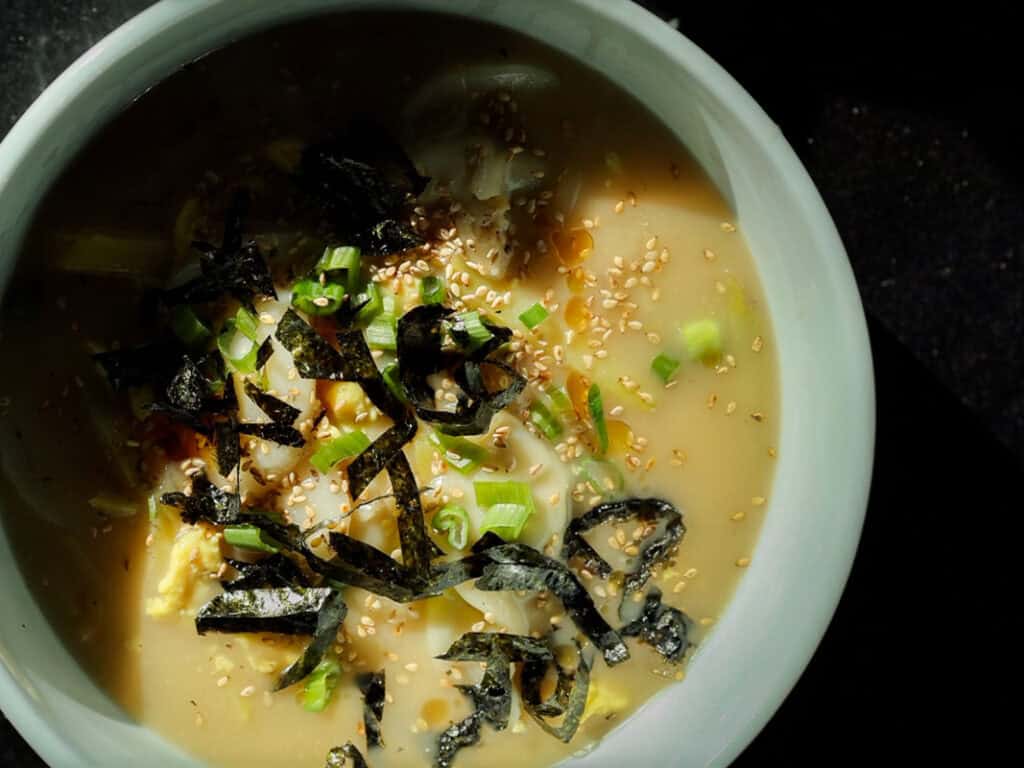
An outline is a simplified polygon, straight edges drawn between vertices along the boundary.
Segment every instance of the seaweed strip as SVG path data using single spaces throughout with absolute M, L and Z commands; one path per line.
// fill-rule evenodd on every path
M 476 712 L 457 723 L 451 725 L 440 734 L 434 761 L 434 768 L 451 768 L 455 755 L 460 749 L 477 744 L 480 739 L 481 714 Z
M 344 745 L 339 747 L 332 748 L 329 752 L 326 759 L 325 768 L 345 768 L 347 761 L 351 761 L 353 768 L 367 768 L 367 764 L 361 753 L 350 741 Z
M 230 493 L 219 488 L 209 481 L 205 474 L 201 473 L 193 476 L 191 496 L 176 492 L 164 494 L 160 499 L 163 504 L 180 508 L 182 521 L 193 525 L 201 519 L 220 526 L 235 522 L 239 519 L 241 506 L 239 496 L 235 493 Z
M 590 667 L 581 649 L 577 644 L 577 666 L 574 672 L 568 673 L 555 662 L 558 678 L 555 692 L 549 700 L 541 701 L 540 686 L 548 666 L 539 662 L 528 662 L 523 669 L 521 681 L 524 706 L 541 728 L 551 735 L 566 743 L 571 741 L 581 723 L 589 691 Z M 563 717 L 561 724 L 553 725 L 546 718 Z
M 300 410 L 289 404 L 263 391 L 250 381 L 246 381 L 244 389 L 246 394 L 273 422 L 292 425 L 300 414 Z
M 373 359 L 363 332 L 357 329 L 339 331 L 337 335 L 338 349 L 340 356 L 342 374 L 345 380 L 358 382 L 373 404 L 396 423 L 410 421 L 411 417 L 408 407 L 397 398 L 386 385 Z
M 315 669 L 331 646 L 337 639 L 337 633 L 347 613 L 347 607 L 340 592 L 329 590 L 330 594 L 319 609 L 312 639 L 298 659 L 297 659 L 283 671 L 275 686 L 275 691 L 284 689 L 298 682 L 306 677 Z
M 216 450 L 216 457 L 219 471 L 222 476 L 229 477 L 238 465 L 241 457 L 241 450 L 237 425 L 232 417 L 216 424 L 214 428 L 214 438 Z
M 626 574 L 624 585 L 624 602 L 628 595 L 641 589 L 649 578 L 652 566 L 665 559 L 677 547 L 685 532 L 682 516 L 675 506 L 663 500 L 654 498 L 632 498 L 599 504 L 581 516 L 571 521 L 565 535 L 562 553 L 564 559 L 581 558 L 585 568 L 596 575 L 606 578 L 612 573 L 612 567 L 582 538 L 585 532 L 607 521 L 619 522 L 634 518 L 648 525 L 665 520 L 665 531 L 659 536 L 649 537 L 642 546 L 638 556 L 639 563 L 633 571 Z
M 357 676 L 356 681 L 364 699 L 363 708 L 363 717 L 366 734 L 367 748 L 371 749 L 383 746 L 383 741 L 381 737 L 381 725 L 385 700 L 386 691 L 385 670 L 371 673 L 363 673 Z
M 620 628 L 620 633 L 624 636 L 637 636 L 652 647 L 669 662 L 681 663 L 690 644 L 688 637 L 693 622 L 681 611 L 673 607 L 664 605 L 661 601 L 662 592 L 654 586 L 647 593 L 642 614 L 639 618 Z
M 288 447 L 301 447 L 305 444 L 305 440 L 297 429 L 289 425 L 272 422 L 268 423 L 237 423 L 237 431 L 244 434 L 263 439 Z
M 313 555 L 310 564 L 311 568 L 324 576 L 351 586 L 355 586 L 399 602 L 409 602 L 418 599 L 423 585 L 414 583 L 410 570 L 383 552 L 363 542 L 343 534 L 333 532 L 329 534 L 329 543 L 337 556 L 325 561 Z
M 272 632 L 285 634 L 312 635 L 317 629 L 319 614 L 336 593 L 330 588 L 302 588 L 279 588 L 244 590 L 225 592 L 213 598 L 200 609 L 195 620 L 197 632 L 202 635 L 209 631 L 233 633 L 256 632 Z
M 208 383 L 194 362 L 187 355 L 182 357 L 182 362 L 180 367 L 171 379 L 165 391 L 166 401 L 173 407 L 191 414 L 198 414 L 203 407 L 208 391 Z
M 612 666 L 629 658 L 629 652 L 618 633 L 608 625 L 595 606 L 591 597 L 565 565 L 521 544 L 508 544 L 487 549 L 482 555 L 492 562 L 484 566 L 480 577 L 476 582 L 476 588 L 488 591 L 550 591 L 558 598 L 578 628 L 602 653 L 607 665 Z
M 274 335 L 291 354 L 297 371 L 302 378 L 338 381 L 344 380 L 341 355 L 319 334 L 293 310 L 289 308 L 279 322 Z
M 425 576 L 430 572 L 430 561 L 443 553 L 429 537 L 427 533 L 417 485 L 413 472 L 403 451 L 399 449 L 389 461 L 387 467 L 392 486 L 400 512 L 397 523 L 404 564 L 415 574 Z
M 416 434 L 416 424 L 412 422 L 401 422 L 394 425 L 382 434 L 361 453 L 352 460 L 347 469 L 347 476 L 351 498 L 357 499 L 378 474 L 401 452 L 403 447 Z
M 254 563 L 228 559 L 228 563 L 238 574 L 233 580 L 221 580 L 222 587 L 227 591 L 233 591 L 263 588 L 308 586 L 301 571 L 290 558 L 279 553 L 264 558 Z

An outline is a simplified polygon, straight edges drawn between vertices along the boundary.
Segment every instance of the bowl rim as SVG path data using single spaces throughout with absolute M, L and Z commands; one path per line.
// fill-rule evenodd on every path
M 862 433 L 850 443 L 850 474 L 855 477 L 854 492 L 845 504 L 834 549 L 832 579 L 822 580 L 819 615 L 806 617 L 805 642 L 796 645 L 786 660 L 789 684 L 769 693 L 744 722 L 712 763 L 725 766 L 744 750 L 774 714 L 799 679 L 828 628 L 852 567 L 866 511 L 873 460 L 876 410 L 873 368 L 864 312 L 852 270 L 834 222 L 804 166 L 775 123 L 733 77 L 686 36 L 634 2 L 609 4 L 603 0 L 563 0 L 567 10 L 582 9 L 638 34 L 720 99 L 723 108 L 745 126 L 780 172 L 801 205 L 801 216 L 821 248 L 821 257 L 832 260 L 833 277 L 839 282 L 842 301 L 834 310 L 852 333 L 844 357 L 860 363 L 861 378 L 853 389 L 855 400 L 843 406 L 861 417 Z M 67 107 L 77 92 L 132 50 L 168 33 L 169 27 L 185 22 L 192 13 L 223 0 L 162 0 L 123 23 L 85 52 L 41 93 L 0 142 L 0 197 L 43 133 L 55 123 L 67 119 Z M 38 702 L 18 682 L 0 648 L 0 703 L 7 718 L 49 766 L 77 764 L 81 757 L 64 732 L 47 719 Z M 283 21 L 293 16 L 284 5 L 275 19 Z M 323 0 L 316 12 L 331 12 Z M 450 11 L 463 16 L 461 8 Z

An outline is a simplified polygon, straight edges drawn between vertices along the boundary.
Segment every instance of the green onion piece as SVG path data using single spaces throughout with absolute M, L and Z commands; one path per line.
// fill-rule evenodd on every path
M 711 319 L 703 319 L 684 326 L 681 331 L 688 355 L 691 360 L 698 360 L 709 362 L 716 360 L 722 354 L 722 341 L 720 328 L 718 323 Z
M 596 494 L 606 497 L 617 495 L 624 489 L 624 477 L 618 466 L 610 461 L 586 457 L 577 464 L 577 474 L 586 485 Z
M 485 342 L 492 338 L 493 334 L 487 328 L 483 323 L 478 312 L 474 311 L 467 311 L 455 315 L 455 321 L 461 325 L 463 331 L 469 338 L 468 349 L 475 349 Z
M 106 494 L 100 494 L 88 499 L 89 506 L 112 517 L 130 517 L 135 515 L 139 510 L 139 504 L 131 500 Z
M 241 306 L 237 311 L 235 317 L 235 324 L 236 330 L 244 335 L 245 337 L 254 342 L 257 340 L 259 322 L 257 317 L 251 312 Z
M 457 550 L 463 550 L 467 546 L 470 522 L 468 513 L 463 507 L 453 504 L 447 504 L 436 513 L 431 522 L 432 527 L 439 532 L 446 533 L 449 544 Z
M 310 459 L 310 463 L 322 474 L 326 474 L 337 464 L 344 459 L 360 454 L 372 443 L 362 430 L 353 430 L 333 438 L 319 446 Z
M 535 510 L 530 485 L 524 482 L 510 481 L 478 481 L 474 483 L 476 503 L 486 509 L 481 529 L 481 533 L 491 530 L 506 540 L 512 540 L 519 536 L 525 523 Z
M 520 504 L 500 503 L 489 507 L 485 513 L 480 526 L 480 533 L 494 532 L 507 541 L 517 540 L 531 513 L 528 508 Z
M 293 284 L 291 302 L 293 306 L 311 315 L 324 316 L 334 314 L 340 307 L 345 296 L 345 287 L 340 284 L 331 282 L 322 283 L 318 280 L 304 279 Z
M 320 712 L 324 710 L 329 702 L 340 677 L 341 667 L 337 662 L 331 659 L 325 659 L 319 663 L 306 680 L 303 695 L 303 708 L 309 712 Z
M 408 401 L 404 388 L 399 377 L 399 364 L 396 362 L 391 362 L 382 369 L 381 374 L 384 381 L 389 390 L 403 403 L 407 403 Z
M 232 369 L 244 374 L 253 373 L 255 370 L 259 344 L 256 343 L 258 330 L 258 320 L 254 315 L 243 307 L 239 307 L 235 317 L 227 320 L 217 340 L 217 346 L 225 360 Z M 240 333 L 252 342 L 248 351 L 240 357 L 233 356 L 231 348 L 236 333 Z
M 360 284 L 361 252 L 358 247 L 348 246 L 343 246 L 332 248 L 328 247 L 314 268 L 317 274 L 342 270 L 346 271 L 346 287 L 349 293 L 355 294 L 358 290 Z
M 552 403 L 552 410 L 557 416 L 562 417 L 573 412 L 573 407 L 571 401 L 565 388 L 551 385 L 545 389 L 545 393 Z
M 178 305 L 173 310 L 171 316 L 171 327 L 173 332 L 188 348 L 200 348 L 211 335 L 210 331 L 200 320 L 190 306 L 184 305 Z
M 147 505 L 148 517 L 151 522 L 155 522 L 159 513 L 159 504 L 158 497 L 154 494 L 147 497 Z
M 651 364 L 651 369 L 663 382 L 667 383 L 670 381 L 680 365 L 680 361 L 664 354 L 659 354 L 653 360 Z
M 594 382 L 589 389 L 587 398 L 588 408 L 598 439 L 600 451 L 600 455 L 606 454 L 608 447 L 608 434 L 605 420 L 602 396 L 599 386 Z
M 229 544 L 236 547 L 273 554 L 280 552 L 280 544 L 266 534 L 259 528 L 253 525 L 226 526 L 223 531 L 224 540 Z
M 532 330 L 549 316 L 549 312 L 544 306 L 539 303 L 535 303 L 530 307 L 519 315 L 519 319 L 527 328 Z
M 489 452 L 481 446 L 467 439 L 456 436 L 451 436 L 435 431 L 429 435 L 429 441 L 438 448 L 446 463 L 463 474 L 470 474 L 489 458 Z
M 397 321 L 393 313 L 383 312 L 373 319 L 366 328 L 365 334 L 367 343 L 370 348 L 392 351 L 397 350 Z
M 356 297 L 355 305 L 361 307 L 356 314 L 356 321 L 361 324 L 369 323 L 379 314 L 383 311 L 383 304 L 381 290 L 377 284 L 371 282 L 366 286 L 366 290 Z
M 536 426 L 541 433 L 550 440 L 555 440 L 562 434 L 563 430 L 561 423 L 541 401 L 535 401 L 530 407 L 530 411 L 529 416 L 530 422 Z
M 446 288 L 443 279 L 429 274 L 420 281 L 420 295 L 423 304 L 439 304 L 443 302 L 446 294 Z

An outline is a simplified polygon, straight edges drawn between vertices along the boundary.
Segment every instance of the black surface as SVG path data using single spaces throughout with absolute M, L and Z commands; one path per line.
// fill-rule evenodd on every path
M 774 6 L 760 18 L 727 3 L 698 13 L 690 3 L 655 0 L 646 3 L 667 17 L 681 14 L 680 28 L 735 76 L 779 123 L 823 194 L 847 247 L 867 309 L 876 366 L 879 414 L 875 475 L 864 535 L 849 584 L 832 625 L 806 672 L 774 719 L 738 761 L 738 767 L 921 764 L 924 749 L 936 763 L 994 764 L 997 734 L 1009 730 L 1014 696 L 997 692 L 1006 672 L 995 671 L 1009 645 L 1011 616 L 994 587 L 1011 583 L 1024 451 L 1024 201 L 1020 125 L 1012 116 L 1019 95 L 1016 24 L 977 5 L 897 11 L 896 3 L 876 10 L 856 3 L 823 11 L 782 13 Z M 6 130 L 43 87 L 85 48 L 147 2 L 0 0 L 0 129 Z M 0 766 L 37 766 L 41 763 L 7 723 L 0 725 Z

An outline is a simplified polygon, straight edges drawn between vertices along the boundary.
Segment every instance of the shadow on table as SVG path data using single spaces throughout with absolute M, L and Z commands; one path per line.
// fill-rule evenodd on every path
M 761 766 L 803 766 L 924 764 L 927 754 L 940 757 L 938 764 L 985 764 L 985 750 L 998 750 L 994 738 L 972 737 L 974 721 L 984 722 L 984 733 L 1008 732 L 1010 710 L 997 711 L 999 681 L 1010 672 L 988 667 L 1010 657 L 1000 645 L 1010 638 L 1010 604 L 997 599 L 1011 578 L 1011 550 L 1020 551 L 1014 523 L 1022 514 L 1021 467 L 1013 455 L 978 425 L 974 417 L 954 398 L 877 322 L 868 322 L 877 371 L 878 423 L 874 477 L 863 537 L 844 597 L 810 666 L 769 725 L 734 764 L 738 768 Z

